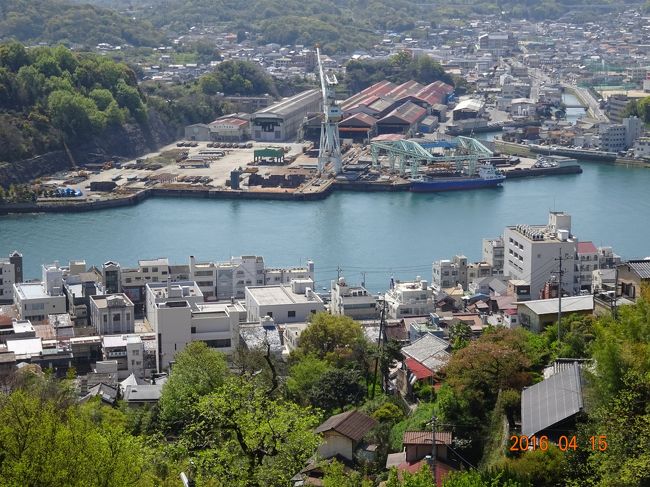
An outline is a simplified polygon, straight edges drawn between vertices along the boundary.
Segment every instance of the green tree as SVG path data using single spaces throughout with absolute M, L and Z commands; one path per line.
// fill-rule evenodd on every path
M 347 316 L 334 316 L 327 313 L 318 313 L 313 316 L 310 325 L 301 333 L 299 350 L 306 355 L 312 354 L 333 364 L 340 363 L 351 357 L 359 342 L 366 342 L 363 330 L 359 324 Z
M 306 460 L 313 455 L 320 440 L 312 431 L 318 423 L 318 418 L 310 409 L 276 398 L 250 376 L 229 377 L 224 384 L 213 393 L 201 399 L 193 422 L 184 430 L 181 442 L 190 457 L 195 459 L 198 468 L 197 479 L 201 482 L 211 481 L 219 485 L 227 485 L 235 487 L 278 486 L 286 485 L 291 477 L 303 467 Z
M 472 335 L 472 331 L 470 325 L 467 323 L 460 320 L 450 326 L 449 331 L 449 339 L 451 344 L 454 351 L 460 350 L 468 345 L 471 339 Z
M 332 370 L 332 366 L 327 362 L 312 355 L 307 355 L 289 368 L 289 376 L 286 383 L 287 390 L 289 394 L 296 402 L 306 404 L 308 401 L 308 396 L 311 389 L 317 385 L 322 378 L 324 374 Z
M 181 352 L 176 355 L 175 362 L 168 380 L 163 387 L 159 403 L 160 413 L 160 418 L 166 430 L 174 432 L 180 431 L 184 425 L 190 422 L 195 413 L 193 408 L 199 399 L 217 390 L 224 382 L 227 372 L 227 366 L 223 355 L 211 349 L 203 342 L 198 341 L 191 343 Z
M 349 405 L 357 405 L 362 401 L 365 395 L 365 388 L 361 382 L 362 378 L 357 370 L 337 369 L 332 369 L 323 373 L 320 378 L 312 387 L 308 393 L 308 399 L 313 406 L 330 413 L 336 410 L 341 410 Z

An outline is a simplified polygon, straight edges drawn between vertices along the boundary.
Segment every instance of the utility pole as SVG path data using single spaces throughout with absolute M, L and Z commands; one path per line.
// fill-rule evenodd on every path
M 559 257 L 554 260 L 559 261 L 558 284 L 558 343 L 561 338 L 561 329 L 562 307 L 562 279 L 564 272 L 562 266 L 563 257 L 562 256 L 562 248 L 559 251 Z
M 365 288 L 366 277 L 366 273 L 365 271 L 361 273 L 362 275 L 362 282 L 361 286 Z
M 615 321 L 617 318 L 617 306 L 618 284 L 618 267 L 616 267 L 615 270 L 615 284 L 614 288 L 613 305 L 612 314 Z
M 337 283 L 341 276 L 342 269 L 341 269 L 340 265 L 337 265 Z
M 437 418 L 434 414 L 432 417 L 432 448 L 431 467 L 433 478 L 433 486 L 437 485 L 436 465 L 437 453 L 436 433 L 437 427 Z
M 375 365 L 373 381 L 372 387 L 371 398 L 374 399 L 375 395 L 376 385 L 379 368 L 379 362 L 382 356 L 383 349 L 385 340 L 384 341 L 385 327 L 386 301 L 384 296 L 380 296 L 381 305 L 380 314 L 380 325 L 378 343 L 378 355 L 375 360 Z M 382 375 L 382 386 L 384 380 Z

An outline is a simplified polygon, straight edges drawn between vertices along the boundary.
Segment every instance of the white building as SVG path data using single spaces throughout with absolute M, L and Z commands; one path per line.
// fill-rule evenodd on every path
M 634 146 L 635 141 L 639 139 L 643 133 L 644 129 L 644 125 L 642 120 L 635 116 L 623 119 L 622 123 L 625 129 L 625 148 L 626 150 Z
M 626 132 L 625 127 L 621 124 L 611 124 L 609 125 L 602 125 L 600 128 L 600 146 L 602 150 L 612 152 L 624 151 L 626 148 Z
M 159 371 L 167 369 L 177 353 L 185 349 L 188 343 L 195 341 L 203 341 L 210 347 L 224 353 L 231 353 L 236 347 L 239 340 L 239 323 L 245 319 L 245 309 L 238 303 L 190 303 L 186 300 L 171 297 L 166 302 L 155 302 L 153 312 L 155 316 L 153 325 L 157 337 L 156 346 L 157 367 Z
M 55 295 L 51 295 L 46 292 L 45 287 L 42 283 L 13 283 L 14 297 L 14 303 L 17 309 L 19 317 L 33 322 L 40 321 L 44 321 L 51 314 L 58 314 L 66 312 L 66 298 L 62 293 Z
M 462 286 L 463 290 L 468 290 L 471 283 L 492 276 L 492 266 L 486 262 L 476 262 L 468 264 L 466 255 L 457 255 L 451 260 L 445 260 L 435 261 L 432 266 L 432 286 L 434 290 L 438 291 L 458 286 Z
M 186 302 L 190 305 L 198 304 L 204 302 L 204 297 L 197 283 L 193 281 L 183 281 L 173 282 L 169 281 L 166 283 L 147 283 L 145 287 L 146 297 L 146 316 L 150 325 L 155 328 L 155 321 L 157 317 L 156 308 L 156 304 L 164 303 L 168 301 L 181 300 Z
M 571 233 L 571 216 L 562 212 L 550 212 L 548 224 L 544 226 L 540 225 L 519 225 L 508 227 L 504 230 L 503 239 L 505 248 L 504 265 L 504 276 L 530 283 L 530 296 L 536 299 L 546 282 L 559 273 L 559 258 L 562 258 L 563 277 L 562 278 L 563 290 L 573 294 L 580 290 L 575 275 L 576 239 Z
M 599 270 L 599 255 L 598 250 L 592 242 L 578 242 L 576 245 L 576 277 L 580 290 L 592 291 L 593 272 Z
M 313 290 L 313 282 L 310 278 L 300 280 L 293 280 L 290 285 L 254 286 L 246 287 L 245 302 L 247 313 L 247 321 L 259 321 L 266 316 L 271 316 L 276 324 L 292 323 L 309 321 L 311 315 L 325 309 L 323 301 Z
M 500 237 L 493 239 L 483 239 L 482 244 L 482 261 L 488 263 L 492 268 L 492 275 L 496 276 L 503 275 L 504 259 L 504 243 L 502 238 Z
M 90 309 L 91 325 L 94 326 L 99 335 L 109 335 L 134 333 L 135 326 L 134 309 L 134 304 L 123 292 L 118 294 L 90 296 Z
M 398 319 L 410 316 L 423 316 L 435 312 L 435 302 L 433 298 L 433 290 L 428 285 L 427 280 L 421 280 L 419 276 L 413 282 L 404 282 L 396 281 L 393 287 L 385 293 L 384 298 L 387 304 L 387 313 L 389 318 L 394 319 Z
M 116 360 L 118 364 L 118 380 L 124 379 L 132 374 L 136 377 L 141 379 L 145 377 L 144 345 L 140 335 L 109 335 L 102 337 L 102 346 L 103 360 Z
M 338 281 L 334 280 L 331 283 L 331 288 L 330 293 L 331 299 L 329 311 L 334 315 L 344 315 L 356 320 L 376 319 L 378 315 L 377 306 L 377 302 L 374 296 L 367 291 L 363 286 L 351 286 L 346 283 L 345 278 L 341 277 Z
M 314 279 L 314 265 L 313 261 L 308 261 L 306 267 L 284 268 L 266 268 L 263 256 L 248 256 L 232 257 L 229 261 L 217 263 L 213 262 L 197 262 L 194 256 L 190 256 L 189 267 L 190 279 L 196 281 L 204 296 L 206 301 L 217 300 L 228 300 L 232 298 L 240 299 L 244 298 L 246 287 L 253 286 L 288 284 L 294 279 Z
M 634 156 L 638 158 L 650 158 L 650 137 L 640 137 L 636 142 L 634 146 Z

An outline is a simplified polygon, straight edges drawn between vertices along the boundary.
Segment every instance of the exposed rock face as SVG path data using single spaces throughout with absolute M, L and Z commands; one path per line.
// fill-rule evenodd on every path
M 48 175 L 77 166 L 83 166 L 90 163 L 101 163 L 109 160 L 126 158 L 131 159 L 153 151 L 164 145 L 172 142 L 178 134 L 179 129 L 164 123 L 155 111 L 150 111 L 148 117 L 149 121 L 148 126 L 143 127 L 135 124 L 127 124 L 104 131 L 101 136 L 90 138 L 87 143 L 80 146 L 69 148 L 69 153 L 64 150 L 53 151 L 31 158 L 8 163 L 0 162 L 0 185 L 6 187 L 12 184 L 26 183 L 36 178 Z

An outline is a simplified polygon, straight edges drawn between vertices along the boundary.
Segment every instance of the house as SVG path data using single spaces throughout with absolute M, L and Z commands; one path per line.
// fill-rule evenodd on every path
M 647 286 L 650 282 L 650 260 L 632 260 L 617 266 L 618 280 L 617 296 L 621 296 L 635 300 L 641 296 L 643 286 Z
M 405 458 L 406 462 L 413 463 L 432 455 L 433 439 L 433 431 L 406 431 L 403 436 L 403 444 L 405 452 Z M 447 446 L 452 444 L 452 432 L 436 432 L 436 458 L 442 460 L 447 460 L 448 456 L 448 451 Z
M 136 406 L 155 403 L 159 400 L 161 395 L 163 384 L 157 383 L 159 384 L 133 385 L 126 385 L 124 392 L 124 401 L 130 406 L 134 405 Z
M 557 322 L 557 318 L 559 309 L 559 298 L 517 302 L 517 308 L 518 320 L 521 326 L 535 332 L 541 332 L 547 325 Z M 567 314 L 570 313 L 576 313 L 584 315 L 592 314 L 594 309 L 594 299 L 593 295 L 580 295 L 582 296 L 562 297 L 562 312 Z
M 375 427 L 378 423 L 372 418 L 360 412 L 353 410 L 332 416 L 316 428 L 315 432 L 323 435 L 323 442 L 318 450 L 318 455 L 322 458 L 326 459 L 334 456 L 339 455 L 351 461 L 355 451 L 367 433 Z
M 402 395 L 407 395 L 411 394 L 415 383 L 419 381 L 425 381 L 432 384 L 435 375 L 449 360 L 451 356 L 448 351 L 450 347 L 448 342 L 430 333 L 426 334 L 408 346 L 402 348 L 402 353 L 405 358 L 402 367 L 397 372 L 396 382 L 397 388 Z
M 529 436 L 546 436 L 553 441 L 557 441 L 560 436 L 570 432 L 574 429 L 577 417 L 585 410 L 583 392 L 584 383 L 579 362 L 572 362 L 561 366 L 557 372 L 541 382 L 523 390 L 521 398 L 522 435 Z

